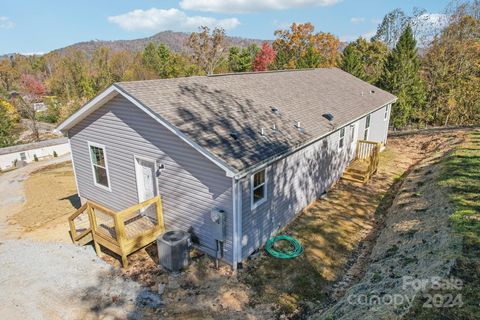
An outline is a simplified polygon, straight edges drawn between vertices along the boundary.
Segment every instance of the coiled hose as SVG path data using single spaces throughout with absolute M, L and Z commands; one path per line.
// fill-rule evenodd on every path
M 276 258 L 283 259 L 290 259 L 295 258 L 301 255 L 304 250 L 302 244 L 294 238 L 290 236 L 286 235 L 281 235 L 270 238 L 267 242 L 265 246 L 265 250 L 272 256 Z M 275 247 L 275 243 L 279 241 L 288 241 L 292 248 L 291 250 L 280 250 Z

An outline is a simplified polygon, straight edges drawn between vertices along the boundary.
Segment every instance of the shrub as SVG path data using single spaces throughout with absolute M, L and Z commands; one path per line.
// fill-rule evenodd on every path
M 36 154 L 34 154 L 34 161 L 38 162 L 38 158 Z
M 57 155 L 56 151 L 53 151 L 53 157 L 58 157 L 58 153 Z

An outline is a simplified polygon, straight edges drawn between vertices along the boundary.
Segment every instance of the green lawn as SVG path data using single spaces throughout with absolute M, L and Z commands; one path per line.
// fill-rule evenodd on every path
M 463 286 L 461 290 L 430 292 L 433 293 L 457 295 L 461 293 L 462 307 L 442 308 L 424 308 L 422 298 L 418 300 L 406 319 L 480 319 L 480 129 L 469 134 L 465 143 L 461 145 L 458 149 L 444 160 L 441 177 L 439 182 L 440 186 L 444 187 L 448 190 L 450 197 L 456 208 L 451 216 L 453 231 L 461 235 L 464 239 L 462 254 L 453 270 L 452 276 L 463 280 Z

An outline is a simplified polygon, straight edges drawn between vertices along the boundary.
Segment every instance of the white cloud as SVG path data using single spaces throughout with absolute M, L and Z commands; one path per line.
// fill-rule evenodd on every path
M 121 15 L 107 17 L 109 21 L 118 25 L 122 28 L 131 31 L 162 31 L 166 30 L 185 31 L 194 31 L 200 26 L 217 27 L 221 27 L 227 30 L 237 27 L 240 23 L 237 18 L 216 19 L 212 17 L 196 16 L 187 16 L 184 12 L 174 8 L 168 9 L 162 9 L 153 8 L 146 10 L 139 9 L 131 11 Z
M 350 19 L 351 23 L 356 24 L 362 23 L 365 22 L 365 18 L 361 17 L 353 17 Z
M 380 18 L 373 18 L 375 19 L 371 19 L 370 22 L 374 24 L 379 24 L 384 20 Z
M 10 20 L 10 18 L 4 16 L 0 16 L 0 28 L 3 29 L 11 29 L 15 26 L 14 22 Z
M 180 7 L 184 9 L 213 12 L 230 13 L 245 13 L 269 10 L 281 10 L 290 8 L 310 6 L 327 6 L 335 4 L 343 0 L 182 0 L 180 3 Z

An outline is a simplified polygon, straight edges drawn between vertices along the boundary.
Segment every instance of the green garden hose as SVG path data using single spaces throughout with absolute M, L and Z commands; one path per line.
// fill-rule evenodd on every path
M 277 236 L 270 238 L 267 242 L 265 246 L 265 250 L 272 256 L 276 258 L 285 259 L 290 259 L 295 258 L 301 255 L 304 250 L 302 245 L 297 240 L 290 236 L 286 235 L 280 235 L 282 236 Z M 275 243 L 279 241 L 286 241 L 290 244 L 293 249 L 289 250 L 281 250 L 274 247 Z

